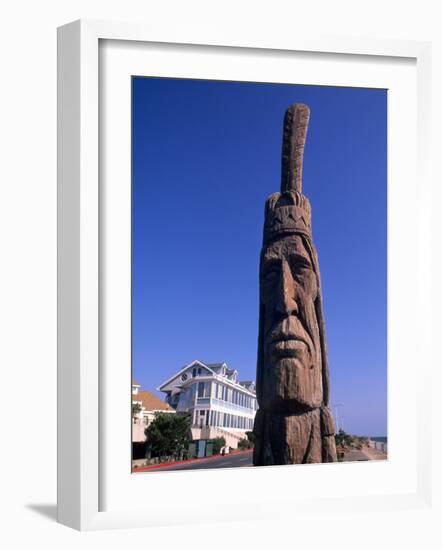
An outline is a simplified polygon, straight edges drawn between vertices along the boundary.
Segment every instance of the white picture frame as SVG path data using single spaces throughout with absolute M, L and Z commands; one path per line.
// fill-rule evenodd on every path
M 102 355 L 103 301 L 106 295 L 102 283 L 107 262 L 103 260 L 103 239 L 109 227 L 101 221 L 103 190 L 100 183 L 100 114 L 104 108 L 100 103 L 100 45 L 105 41 L 124 42 L 129 47 L 136 44 L 168 44 L 175 52 L 192 46 L 205 48 L 205 54 L 210 60 L 211 50 L 227 48 L 230 56 L 265 53 L 283 57 L 292 52 L 350 60 L 360 63 L 370 58 L 392 62 L 408 59 L 416 64 L 417 100 L 413 108 L 417 114 L 417 126 L 412 125 L 416 147 L 413 152 L 417 160 L 417 179 L 411 174 L 394 174 L 395 179 L 403 175 L 410 185 L 419 180 L 412 202 L 405 197 L 396 207 L 406 212 L 415 205 L 417 224 L 416 245 L 430 241 L 429 200 L 431 193 L 428 165 L 430 105 L 429 94 L 431 44 L 424 42 L 392 41 L 344 37 L 312 38 L 296 35 L 267 43 L 265 39 L 248 40 L 226 35 L 223 41 L 210 42 L 204 34 L 187 36 L 185 30 L 167 36 L 140 25 L 113 22 L 77 21 L 59 28 L 58 36 L 58 285 L 58 522 L 81 530 L 149 526 L 174 523 L 188 523 L 209 520 L 203 513 L 198 515 L 167 508 L 168 503 L 160 498 L 160 487 L 166 482 L 157 475 L 142 480 L 158 498 L 154 507 L 127 504 L 129 491 L 118 506 L 104 507 L 102 490 L 112 465 L 103 466 L 103 451 L 109 448 L 103 441 L 101 418 L 107 397 L 103 392 L 116 390 L 102 384 Z M 411 271 L 409 281 L 417 292 L 408 305 L 421 321 L 415 329 L 420 342 L 420 376 L 412 390 L 416 399 L 410 418 L 415 436 L 414 489 L 365 492 L 354 496 L 351 492 L 323 494 L 312 489 L 310 499 L 303 495 L 299 498 L 278 487 L 279 480 L 289 472 L 280 468 L 259 469 L 260 481 L 268 488 L 235 500 L 228 511 L 221 501 L 217 520 L 228 521 L 234 518 L 257 519 L 271 515 L 266 505 L 279 500 L 287 505 L 277 512 L 279 517 L 286 511 L 308 514 L 325 512 L 331 505 L 344 513 L 356 507 L 365 512 L 429 506 L 431 499 L 431 444 L 428 423 L 431 413 L 428 391 L 433 360 L 429 344 L 431 300 L 430 252 L 424 245 L 418 248 L 419 268 Z M 304 478 L 316 477 L 319 486 L 329 474 L 328 464 L 321 470 L 304 470 Z M 255 483 L 258 472 L 251 470 L 227 473 L 239 482 L 239 476 L 247 476 L 248 483 Z M 199 484 L 221 477 L 221 472 L 198 472 Z M 389 253 L 394 266 L 402 261 L 406 251 L 394 247 Z M 396 315 L 401 316 L 400 298 L 406 290 L 403 286 L 392 297 Z M 348 488 L 361 473 L 349 464 Z M 179 484 L 194 473 L 181 473 L 168 483 Z M 389 323 L 389 338 L 402 338 L 404 333 L 395 334 L 396 324 Z M 398 231 L 405 220 L 399 217 L 395 227 Z M 131 486 L 142 482 L 132 476 Z M 270 486 L 277 486 L 270 495 Z

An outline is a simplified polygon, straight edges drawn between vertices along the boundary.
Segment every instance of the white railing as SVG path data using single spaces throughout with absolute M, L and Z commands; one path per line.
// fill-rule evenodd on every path
M 255 410 L 251 408 L 246 407 L 222 400 L 220 400 L 216 398 L 211 398 L 211 403 L 215 405 L 217 405 L 222 408 L 238 411 L 242 413 L 247 413 L 253 416 L 254 416 L 255 412 Z
M 192 426 L 192 430 L 199 430 L 199 434 L 192 434 L 197 435 L 202 439 L 212 439 L 215 437 L 223 437 L 221 436 L 232 438 L 238 442 L 246 437 L 244 431 L 236 433 L 232 431 L 218 427 L 212 426 Z

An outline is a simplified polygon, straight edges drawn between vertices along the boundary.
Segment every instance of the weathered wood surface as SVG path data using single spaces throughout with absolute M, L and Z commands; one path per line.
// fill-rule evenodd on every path
M 254 454 L 254 465 L 326 462 L 336 461 L 333 419 L 329 409 L 329 379 L 319 266 L 311 232 L 311 211 L 309 201 L 302 193 L 302 163 L 310 111 L 306 105 L 294 104 L 287 110 L 284 121 L 282 160 L 281 192 L 272 194 L 266 202 L 263 244 L 260 262 L 260 309 L 257 378 L 257 395 L 259 406 L 254 428 L 256 443 Z

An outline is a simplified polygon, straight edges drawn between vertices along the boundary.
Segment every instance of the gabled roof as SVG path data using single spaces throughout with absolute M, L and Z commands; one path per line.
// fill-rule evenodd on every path
M 212 369 L 219 368 L 223 367 L 223 366 L 227 367 L 227 365 L 224 361 L 223 363 L 212 363 L 206 364 L 206 366 Z
M 195 360 L 190 363 L 186 365 L 176 373 L 160 385 L 157 389 L 162 392 L 162 388 L 178 377 L 186 370 L 193 367 L 193 366 L 198 365 L 205 368 L 210 372 L 213 374 L 215 374 L 211 368 L 206 364 L 205 365 L 202 361 L 196 360 Z
M 150 411 L 164 410 L 165 411 L 174 411 L 174 409 L 167 404 L 158 397 L 151 393 L 147 391 L 143 391 L 139 390 L 137 394 L 133 395 L 132 400 L 134 402 L 141 402 L 142 406 L 145 410 Z

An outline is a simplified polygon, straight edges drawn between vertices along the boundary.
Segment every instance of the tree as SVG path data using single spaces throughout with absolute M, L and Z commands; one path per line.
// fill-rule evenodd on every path
M 252 448 L 255 444 L 255 439 L 256 441 L 255 435 L 253 431 L 246 431 L 246 436 L 248 440 L 251 444 Z
M 352 437 L 341 429 L 337 432 L 339 433 L 335 435 L 336 446 L 351 446 L 352 442 Z
M 222 446 L 223 448 L 226 444 L 226 441 L 224 437 L 217 437 L 212 440 L 213 444 L 213 454 L 215 455 L 220 453 Z
M 252 444 L 249 439 L 245 438 L 243 438 L 239 440 L 238 445 L 238 449 L 243 450 L 249 449 L 252 448 Z
M 190 418 L 188 415 L 182 415 L 167 413 L 157 413 L 155 418 L 145 431 L 147 443 L 152 455 L 162 458 L 167 457 L 182 457 L 191 439 Z
M 344 430 L 340 429 L 338 433 L 335 436 L 336 445 L 343 447 L 350 447 L 358 449 L 361 449 L 363 446 L 368 444 L 368 438 L 364 436 L 360 436 L 347 434 Z
M 140 404 L 138 403 L 132 403 L 132 419 L 135 419 L 141 411 L 142 409 Z

